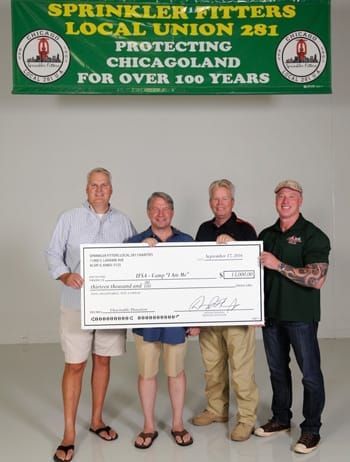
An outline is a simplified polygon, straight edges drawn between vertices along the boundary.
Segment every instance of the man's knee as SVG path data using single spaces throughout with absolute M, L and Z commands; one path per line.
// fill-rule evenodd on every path
M 86 361 L 79 363 L 65 363 L 65 373 L 72 374 L 79 374 L 83 373 L 86 366 Z
M 102 356 L 95 353 L 93 355 L 93 359 L 96 364 L 96 365 L 100 366 L 104 366 L 105 367 L 109 366 L 110 362 L 110 356 Z
M 144 383 L 149 383 L 156 380 L 157 378 L 157 374 L 149 375 L 151 376 L 146 375 L 142 375 L 140 372 L 138 376 L 139 382 Z
M 168 378 L 177 380 L 181 380 L 185 378 L 185 372 L 183 368 L 180 372 L 176 371 L 166 371 L 167 373 Z

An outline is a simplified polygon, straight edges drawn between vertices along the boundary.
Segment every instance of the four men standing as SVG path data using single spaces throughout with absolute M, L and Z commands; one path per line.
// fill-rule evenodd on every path
M 303 375 L 304 397 L 302 432 L 294 451 L 302 453 L 312 452 L 320 441 L 319 432 L 325 397 L 317 335 L 317 328 L 320 317 L 320 302 L 319 291 L 326 278 L 330 245 L 326 235 L 301 215 L 302 189 L 298 182 L 286 179 L 276 187 L 276 207 L 279 217 L 276 223 L 262 232 L 258 238 L 265 241 L 261 261 L 265 268 L 265 308 L 266 320 L 263 337 L 273 390 L 272 420 L 255 430 L 257 436 L 268 436 L 290 429 L 292 394 L 289 350 L 291 345 Z M 109 379 L 110 357 L 125 352 L 125 330 L 107 330 L 85 331 L 80 329 L 80 289 L 83 283 L 80 273 L 80 243 L 96 243 L 145 242 L 152 246 L 162 242 L 183 242 L 193 240 L 190 236 L 175 229 L 171 224 L 174 213 L 173 200 L 167 193 L 153 192 L 147 203 L 147 212 L 151 225 L 146 231 L 135 236 L 135 229 L 127 217 L 110 206 L 109 201 L 112 193 L 111 176 L 107 170 L 98 167 L 89 173 L 86 190 L 87 200 L 83 207 L 62 214 L 55 228 L 47 253 L 51 276 L 63 282 L 60 329 L 61 342 L 65 357 L 65 367 L 62 384 L 65 428 L 62 441 L 54 456 L 55 462 L 70 461 L 74 455 L 75 424 L 84 371 L 90 350 L 93 358 L 92 379 L 92 410 L 90 430 L 106 441 L 114 440 L 119 435 L 103 422 L 102 411 Z M 246 441 L 254 431 L 258 401 L 258 390 L 254 379 L 255 359 L 255 328 L 251 326 L 203 327 L 200 332 L 200 346 L 205 369 L 207 405 L 204 411 L 192 419 L 192 423 L 199 426 L 228 421 L 230 379 L 237 403 L 236 424 L 230 435 L 233 441 Z M 159 356 L 163 353 L 172 410 L 172 434 L 176 443 L 184 447 L 193 443 L 192 437 L 184 428 L 182 417 L 186 386 L 184 363 L 186 335 L 198 335 L 200 328 L 171 327 L 134 329 L 139 372 L 138 387 L 144 418 L 143 430 L 135 441 L 135 447 L 142 449 L 149 448 L 158 434 L 155 428 L 154 414 Z M 250 224 L 239 219 L 232 210 L 234 205 L 234 186 L 229 180 L 216 180 L 209 186 L 209 203 L 215 217 L 199 226 L 196 241 L 215 241 L 218 245 L 237 240 L 257 240 L 257 235 Z

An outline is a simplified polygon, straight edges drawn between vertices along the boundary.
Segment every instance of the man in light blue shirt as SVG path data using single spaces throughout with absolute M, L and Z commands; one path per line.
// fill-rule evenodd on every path
M 126 330 L 82 330 L 80 326 L 80 290 L 84 282 L 80 274 L 80 243 L 122 243 L 135 234 L 135 229 L 128 217 L 110 206 L 110 198 L 112 194 L 111 174 L 107 169 L 97 168 L 88 173 L 86 190 L 87 200 L 83 206 L 63 213 L 58 220 L 46 253 L 50 273 L 53 278 L 59 280 L 63 283 L 61 299 L 60 331 L 61 345 L 65 355 L 65 366 L 62 383 L 64 410 L 64 433 L 63 438 L 54 455 L 55 462 L 69 461 L 74 457 L 75 427 L 77 411 L 81 390 L 83 375 L 90 351 L 92 352 L 92 409 L 90 431 L 106 441 L 115 440 L 119 435 L 103 422 L 102 411 L 110 375 L 110 357 L 123 354 L 125 350 Z

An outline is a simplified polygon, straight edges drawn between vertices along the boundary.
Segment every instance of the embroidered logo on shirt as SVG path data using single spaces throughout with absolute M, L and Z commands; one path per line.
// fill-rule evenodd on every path
M 302 242 L 301 237 L 293 236 L 289 236 L 291 237 L 287 238 L 287 242 L 290 244 L 294 245 L 299 244 Z

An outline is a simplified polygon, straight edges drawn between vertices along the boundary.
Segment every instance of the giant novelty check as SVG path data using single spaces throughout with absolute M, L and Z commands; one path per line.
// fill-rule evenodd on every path
M 151 247 L 146 244 L 81 244 L 81 265 L 84 282 L 81 294 L 82 329 L 174 326 L 245 325 L 263 323 L 263 270 L 259 263 L 259 257 L 262 250 L 262 241 L 246 241 L 220 245 L 210 242 L 166 243 Z

